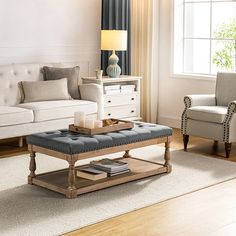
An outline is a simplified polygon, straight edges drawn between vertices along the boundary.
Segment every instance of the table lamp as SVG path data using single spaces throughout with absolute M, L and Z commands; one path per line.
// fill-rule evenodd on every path
M 117 55 L 116 56 L 115 51 L 123 51 L 127 50 L 127 31 L 125 30 L 102 30 L 101 33 L 101 50 L 112 50 L 112 54 L 109 58 L 108 65 L 106 71 L 109 77 L 115 78 L 119 77 L 121 73 L 121 69 L 117 63 L 118 63 L 119 59 Z

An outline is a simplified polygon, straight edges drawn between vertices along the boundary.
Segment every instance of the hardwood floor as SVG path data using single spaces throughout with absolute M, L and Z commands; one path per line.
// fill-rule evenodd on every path
M 130 236 L 136 235 L 153 236 L 206 236 L 230 236 L 236 235 L 236 179 L 235 179 L 211 187 L 178 197 L 174 199 L 170 200 L 128 213 L 81 229 L 67 234 L 66 236 Z M 198 153 L 210 156 L 213 158 L 220 158 L 225 159 L 224 144 L 220 142 L 216 149 L 213 145 L 213 141 L 202 139 L 203 138 L 190 137 L 188 152 Z M 17 148 L 17 143 L 15 139 L 10 142 L 4 143 L 0 143 L 0 157 L 4 158 L 10 156 L 18 155 L 26 152 L 26 145 L 22 148 Z M 179 150 L 183 150 L 182 137 L 178 129 L 174 129 L 173 141 L 171 147 Z M 232 153 L 228 161 L 236 161 L 236 143 L 232 147 Z
M 221 184 L 192 193 L 145 208 L 93 225 L 83 228 L 80 230 L 67 234 L 66 236 L 134 236 L 140 235 L 149 236 L 231 236 L 236 235 L 236 180 L 232 180 Z
M 236 179 L 201 190 L 170 200 L 128 213 L 78 230 L 67 234 L 64 236 L 135 236 L 137 235 L 152 236 L 236 236 Z M 215 158 L 225 159 L 224 147 L 224 143 L 219 143 L 217 148 L 213 146 L 213 141 L 195 137 L 190 137 L 188 148 L 188 152 L 200 153 Z M 174 129 L 173 142 L 170 144 L 173 149 L 183 150 L 182 137 L 178 129 Z M 229 161 L 236 161 L 236 144 L 232 146 L 232 152 Z

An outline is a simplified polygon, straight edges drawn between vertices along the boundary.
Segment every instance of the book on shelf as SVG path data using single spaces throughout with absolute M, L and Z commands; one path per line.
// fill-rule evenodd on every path
M 129 169 L 128 165 L 129 164 L 121 161 L 108 159 L 106 158 L 99 161 L 94 161 L 90 162 L 90 165 L 96 169 L 104 171 L 110 174 L 125 171 Z
M 120 90 L 120 87 L 122 86 L 118 85 L 106 85 L 108 86 L 104 86 L 104 90 L 106 91 L 115 90 Z
M 131 93 L 135 92 L 135 89 L 121 89 L 121 91 L 120 92 L 124 94 L 125 93 Z
M 94 180 L 92 181 L 103 179 L 107 177 L 107 173 L 103 171 L 93 168 L 94 167 L 88 166 L 90 167 L 86 167 L 78 170 L 76 172 L 77 177 L 80 177 L 85 179 Z
M 105 94 L 109 95 L 116 94 L 120 94 L 121 92 L 120 88 L 119 90 L 109 90 L 105 91 Z
M 121 90 L 135 90 L 135 85 L 121 85 Z
M 109 178 L 110 177 L 119 175 L 127 173 L 131 172 L 130 171 L 130 169 L 129 169 L 122 171 L 118 172 L 108 173 Z

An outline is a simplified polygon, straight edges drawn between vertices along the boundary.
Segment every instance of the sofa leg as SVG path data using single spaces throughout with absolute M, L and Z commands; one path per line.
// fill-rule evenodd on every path
M 229 158 L 230 156 L 231 149 L 232 145 L 232 143 L 225 143 L 225 148 L 226 158 Z
M 18 144 L 20 148 L 23 147 L 24 143 L 24 138 L 23 137 L 19 137 L 19 143 Z
M 186 151 L 187 151 L 187 147 L 189 140 L 189 135 L 185 135 L 184 133 L 183 137 L 184 149 Z

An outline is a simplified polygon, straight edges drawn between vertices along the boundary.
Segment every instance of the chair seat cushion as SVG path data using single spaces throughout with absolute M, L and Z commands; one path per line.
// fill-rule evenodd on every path
M 223 106 L 196 106 L 189 108 L 187 111 L 187 118 L 193 119 L 194 120 L 198 120 L 208 122 L 219 123 L 223 123 L 225 117 L 227 113 L 227 107 Z
M 33 116 L 33 112 L 30 110 L 17 107 L 1 106 L 0 107 L 0 127 L 27 123 L 33 122 L 34 118 Z
M 133 129 L 123 130 L 115 132 L 93 135 L 92 136 L 74 133 L 67 130 L 58 130 L 50 132 L 46 132 L 30 135 L 27 138 L 27 143 L 30 144 L 43 147 L 48 149 L 57 151 L 69 154 L 75 154 L 87 152 L 121 145 L 152 139 L 160 137 L 166 137 L 172 135 L 172 129 L 166 126 L 159 125 L 140 122 L 136 122 Z
M 62 100 L 58 101 L 48 101 L 36 102 L 20 104 L 17 106 L 23 108 L 33 110 L 34 114 L 34 120 L 35 122 L 39 122 L 58 119 L 68 118 L 72 118 L 74 115 L 75 111 L 80 111 L 85 112 L 86 115 L 93 114 L 97 113 L 97 103 L 89 101 L 81 100 Z

